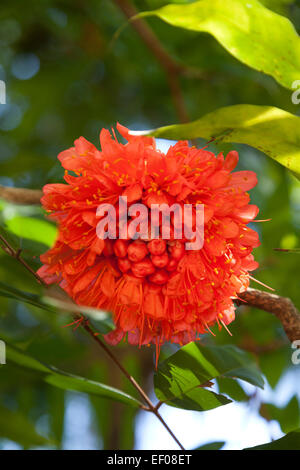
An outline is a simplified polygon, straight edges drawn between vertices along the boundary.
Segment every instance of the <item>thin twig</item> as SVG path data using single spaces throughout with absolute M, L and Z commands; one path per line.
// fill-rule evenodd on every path
M 170 435 L 178 445 L 181 450 L 185 450 L 181 443 L 174 434 L 158 411 L 157 407 L 154 405 L 149 397 L 143 389 L 118 360 L 105 343 L 103 343 L 90 326 L 88 321 L 82 316 L 80 319 L 80 324 L 84 329 L 105 352 L 127 378 L 144 400 L 148 408 L 142 407 L 142 408 L 152 412 L 158 418 Z M 45 287 L 48 287 L 44 280 L 35 272 L 21 256 L 21 250 L 15 250 L 5 238 L 0 235 L 0 240 L 2 243 L 1 248 L 9 255 L 18 261 L 34 276 L 37 281 Z M 73 314 L 74 319 L 78 321 L 78 314 Z M 83 317 L 84 321 L 81 321 Z
M 7 241 L 1 234 L 0 236 L 0 241 L 3 245 L 0 244 L 1 248 L 8 254 L 20 262 L 36 279 L 40 284 L 47 287 L 47 285 L 43 279 L 36 273 L 20 255 L 21 255 L 21 250 L 19 249 L 15 250 Z
M 180 442 L 166 423 L 158 411 L 158 407 L 154 405 L 149 397 L 146 393 L 142 388 L 123 366 L 114 355 L 104 342 L 101 341 L 99 337 L 95 335 L 93 331 L 88 322 L 84 322 L 83 327 L 112 360 L 127 378 L 138 392 L 144 400 L 148 406 L 148 411 L 153 412 L 163 425 L 181 449 L 185 450 Z
M 189 121 L 188 115 L 184 101 L 183 95 L 181 90 L 179 78 L 183 75 L 188 75 L 189 68 L 179 63 L 172 58 L 161 43 L 155 34 L 144 19 L 140 18 L 136 18 L 130 22 L 131 26 L 138 34 L 157 60 L 165 72 L 170 89 L 173 101 L 179 120 L 184 123 Z M 131 4 L 129 0 L 114 0 L 114 2 L 129 20 L 136 16 L 138 12 L 135 7 Z M 203 73 L 199 71 L 199 75 L 203 78 Z
M 163 401 L 159 401 L 156 405 L 155 409 L 156 407 L 156 411 L 157 410 L 162 406 L 164 402 Z
M 163 68 L 171 70 L 175 74 L 188 76 L 196 78 L 203 78 L 205 73 L 201 70 L 188 66 L 175 60 L 168 52 L 161 43 L 153 31 L 144 19 L 140 18 L 135 18 L 130 24 L 136 31 Z M 129 21 L 139 13 L 132 3 L 128 0 L 114 0 L 114 2 L 127 18 Z

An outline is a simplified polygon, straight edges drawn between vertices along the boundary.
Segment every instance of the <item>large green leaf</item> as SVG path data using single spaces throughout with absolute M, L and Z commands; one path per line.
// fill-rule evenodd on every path
M 117 389 L 95 381 L 89 380 L 85 378 L 62 371 L 50 365 L 45 364 L 7 343 L 6 347 L 7 367 L 12 363 L 35 372 L 40 373 L 44 381 L 52 385 L 65 390 L 70 390 L 87 393 L 121 402 L 136 407 L 140 406 L 140 402 L 132 396 Z
M 13 441 L 18 443 L 25 448 L 41 446 L 45 445 L 50 444 L 50 441 L 37 433 L 35 428 L 33 424 L 21 413 L 17 411 L 13 411 L 8 409 L 1 405 L 0 406 L 0 438 L 5 438 Z
M 292 89 L 292 83 L 300 77 L 300 39 L 292 23 L 286 18 L 268 9 L 256 0 L 201 0 L 196 2 L 182 5 L 170 4 L 153 11 L 144 12 L 138 16 L 155 16 L 172 25 L 194 31 L 210 33 L 215 37 L 226 50 L 239 60 L 249 66 L 272 76 L 286 88 Z
M 229 345 L 223 346 L 203 346 L 198 343 L 194 342 L 183 347 L 178 351 L 160 364 L 154 378 L 155 392 L 159 400 L 165 402 L 170 405 L 187 409 L 194 409 L 200 411 L 211 409 L 230 402 L 227 398 L 222 395 L 218 395 L 211 391 L 204 388 L 211 379 L 223 376 L 230 378 L 239 378 L 259 387 L 263 387 L 264 382 L 250 355 L 234 346 Z
M 227 404 L 233 402 L 225 396 L 206 389 L 206 388 L 199 386 L 195 386 L 190 390 L 186 390 L 181 393 L 181 395 L 177 397 L 170 400 L 166 400 L 167 404 L 170 406 L 187 410 L 204 411 L 210 410 Z M 159 391 L 155 394 L 159 397 L 160 395 Z
M 228 396 L 235 401 L 247 401 L 249 398 L 242 387 L 238 382 L 227 377 L 218 377 L 217 381 L 219 392 Z
M 157 137 L 176 140 L 181 139 L 193 139 L 198 137 L 208 139 L 214 138 L 219 138 L 224 142 L 235 142 L 249 145 L 265 153 L 276 161 L 290 170 L 300 179 L 300 117 L 294 115 L 278 108 L 266 106 L 248 105 L 236 105 L 228 107 L 220 108 L 213 112 L 208 114 L 197 120 L 186 124 L 165 126 L 160 128 L 148 131 L 130 131 L 134 134 L 150 134 Z
M 298 429 L 287 434 L 281 438 L 279 439 L 266 444 L 260 445 L 253 447 L 245 449 L 243 450 L 300 450 L 300 429 Z
M 30 217 L 17 216 L 10 219 L 6 219 L 5 223 L 7 227 L 10 231 L 16 235 L 21 238 L 26 238 L 37 242 L 42 243 L 48 246 L 52 246 L 54 242 L 57 235 L 57 229 L 54 225 L 44 220 L 41 219 Z

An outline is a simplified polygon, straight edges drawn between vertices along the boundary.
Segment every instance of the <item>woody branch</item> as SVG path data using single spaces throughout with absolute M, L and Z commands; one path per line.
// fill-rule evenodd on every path
M 273 314 L 278 318 L 282 325 L 288 338 L 292 342 L 300 339 L 300 312 L 289 298 L 279 296 L 268 292 L 258 290 L 251 288 L 238 296 L 249 305 Z M 244 302 L 238 300 L 235 302 L 239 305 L 244 305 Z
M 40 204 L 40 200 L 42 196 L 42 190 L 36 190 L 24 188 L 7 187 L 0 185 L 0 198 L 12 203 L 16 204 L 31 205 L 36 205 Z

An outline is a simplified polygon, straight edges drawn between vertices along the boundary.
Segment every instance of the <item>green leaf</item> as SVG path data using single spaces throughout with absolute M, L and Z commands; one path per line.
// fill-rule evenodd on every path
M 216 442 L 211 442 L 203 445 L 193 450 L 199 450 L 197 451 L 206 450 L 221 450 L 225 443 L 224 441 L 214 441 Z
M 220 394 L 221 393 L 227 395 L 232 399 L 235 401 L 247 401 L 249 398 L 239 383 L 235 380 L 225 377 L 219 377 L 217 380 L 218 385 Z
M 287 15 L 288 11 L 288 7 L 292 4 L 295 3 L 296 0 L 262 0 L 261 3 L 268 8 L 272 10 L 281 14 Z
M 284 87 L 291 89 L 294 81 L 299 79 L 300 73 L 300 39 L 292 23 L 286 18 L 268 9 L 256 0 L 203 0 L 184 5 L 170 4 L 153 11 L 144 12 L 137 16 L 156 16 L 169 24 L 189 30 L 208 33 L 214 36 L 227 51 L 243 63 L 255 69 L 272 76 Z
M 270 403 L 262 405 L 260 412 L 260 414 L 264 417 L 269 421 L 274 419 L 279 422 L 282 432 L 287 433 L 298 428 L 300 425 L 300 410 L 298 401 L 297 396 L 293 396 L 286 406 L 282 408 L 280 408 Z
M 61 448 L 62 444 L 64 428 L 65 412 L 66 407 L 65 398 L 65 392 L 59 388 L 53 387 L 48 387 L 47 394 L 49 414 L 49 424 L 51 432 L 56 443 L 59 448 Z M 96 398 L 99 400 L 99 397 Z
M 110 386 L 62 371 L 50 365 L 46 365 L 20 350 L 19 350 L 8 344 L 6 348 L 7 363 L 7 367 L 9 367 L 9 363 L 12 362 L 23 368 L 26 368 L 41 373 L 43 380 L 52 385 L 65 390 L 71 390 L 96 395 L 118 401 L 136 407 L 140 406 L 140 402 L 130 395 Z
M 2 222 L 0 216 L 0 235 L 9 243 L 11 247 L 17 250 L 20 249 L 22 250 L 22 255 L 23 259 L 27 260 L 30 265 L 35 264 L 38 259 L 39 254 L 45 252 L 46 246 L 44 243 L 38 242 L 25 238 L 21 238 L 17 237 L 14 233 L 8 230 L 6 223 L 4 229 L 4 222 Z M 0 244 L 3 245 L 3 243 Z
M 6 342 L 6 355 L 8 363 L 12 362 L 23 368 L 31 369 L 31 370 L 44 373 L 49 373 L 49 368 L 41 362 L 26 354 L 21 350 L 13 347 Z
M 213 392 L 201 387 L 196 387 L 191 390 L 188 390 L 183 393 L 181 397 L 174 398 L 166 403 L 170 406 L 187 410 L 206 411 L 212 409 L 231 403 L 232 401 L 223 395 Z
M 57 235 L 57 228 L 52 224 L 44 220 L 31 217 L 27 217 L 17 216 L 10 219 L 6 219 L 5 222 L 8 229 L 14 234 L 21 238 L 26 238 L 37 242 L 42 243 L 50 247 L 53 245 Z
M 50 441 L 37 433 L 33 424 L 22 414 L 18 412 L 10 410 L 1 405 L 0 406 L 0 438 L 5 438 L 13 441 L 18 443 L 25 448 L 35 447 L 50 444 Z
M 139 401 L 127 394 L 113 387 L 108 386 L 102 383 L 94 381 L 75 375 L 64 372 L 57 369 L 53 368 L 54 373 L 47 376 L 43 379 L 48 383 L 62 389 L 76 391 L 91 394 L 107 398 L 127 404 L 133 406 L 137 407 L 140 405 Z
M 298 429 L 291 432 L 279 439 L 269 443 L 249 448 L 243 449 L 246 450 L 300 450 L 300 429 Z
M 195 342 L 185 346 L 160 364 L 154 378 L 155 392 L 159 400 L 173 406 L 201 411 L 214 408 L 230 402 L 227 398 L 222 395 L 218 395 L 211 391 L 204 388 L 211 385 L 206 383 L 214 378 L 222 376 L 233 378 L 239 378 L 259 387 L 263 387 L 264 382 L 250 355 L 234 346 L 229 345 L 223 346 L 202 346 Z
M 265 354 L 260 354 L 258 358 L 259 362 L 259 366 L 265 376 L 267 380 L 269 385 L 274 389 L 278 383 L 285 369 L 287 364 L 290 360 L 291 355 L 290 348 L 286 347 L 287 348 L 280 348 L 269 352 Z
M 291 171 L 300 179 L 300 117 L 294 115 L 278 108 L 266 106 L 248 105 L 236 105 L 228 107 L 220 108 L 213 112 L 208 114 L 197 120 L 186 124 L 174 125 L 167 126 L 148 131 L 132 131 L 131 134 L 150 134 L 157 137 L 176 140 L 202 138 L 208 139 L 219 138 L 224 142 L 235 142 L 249 145 L 263 152 Z

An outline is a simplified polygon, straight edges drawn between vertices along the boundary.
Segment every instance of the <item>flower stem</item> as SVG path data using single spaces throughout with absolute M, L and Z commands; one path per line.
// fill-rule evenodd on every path
M 106 353 L 131 383 L 144 400 L 147 405 L 147 410 L 152 412 L 159 420 L 163 425 L 170 435 L 178 445 L 181 450 L 185 450 L 180 442 L 166 423 L 158 411 L 158 408 L 154 405 L 149 397 L 143 389 L 119 361 L 105 343 L 101 341 L 99 337 L 95 335 L 93 330 L 86 319 L 85 321 L 81 322 L 81 325 L 85 330 L 97 343 Z M 27 271 L 31 273 L 39 283 L 45 287 L 49 287 L 44 281 L 28 264 L 21 256 L 21 250 L 15 250 L 4 237 L 0 235 L 0 242 L 2 242 L 1 248 L 9 255 L 21 263 Z M 78 314 L 73 314 L 74 318 L 78 318 Z
M 176 437 L 164 420 L 158 411 L 158 408 L 154 405 L 149 397 L 143 389 L 124 367 L 115 356 L 105 343 L 101 341 L 99 337 L 94 335 L 94 333 L 88 322 L 84 322 L 82 326 L 88 333 L 106 353 L 112 360 L 131 383 L 141 396 L 144 400 L 148 406 L 148 410 L 155 414 L 155 415 L 161 422 L 165 428 L 181 449 L 185 450 L 181 443 Z

